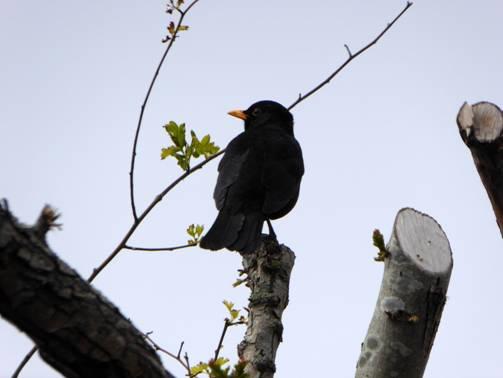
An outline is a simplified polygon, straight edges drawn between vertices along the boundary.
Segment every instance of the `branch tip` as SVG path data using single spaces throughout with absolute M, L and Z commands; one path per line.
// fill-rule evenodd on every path
M 344 44 L 344 46 L 350 58 L 351 56 L 352 58 L 352 53 L 348 45 L 346 44 Z

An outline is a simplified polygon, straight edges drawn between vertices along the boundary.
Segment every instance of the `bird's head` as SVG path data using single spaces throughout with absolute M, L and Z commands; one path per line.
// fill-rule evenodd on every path
M 260 127 L 266 125 L 278 125 L 283 128 L 289 133 L 293 134 L 293 116 L 284 106 L 276 102 L 268 100 L 260 101 L 253 104 L 246 110 L 234 110 L 229 112 L 228 114 L 241 119 L 245 120 L 245 130 Z

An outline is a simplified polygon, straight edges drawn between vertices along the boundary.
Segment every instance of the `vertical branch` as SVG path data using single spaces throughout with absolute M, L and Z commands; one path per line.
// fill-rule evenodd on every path
M 457 122 L 460 134 L 462 139 L 471 152 L 477 170 L 491 202 L 502 237 L 503 237 L 503 116 L 502 112 L 496 105 L 486 102 L 481 102 L 472 106 L 466 103 L 462 107 L 459 112 L 457 118 Z
M 272 378 L 276 370 L 275 363 L 276 351 L 282 339 L 283 328 L 282 321 L 282 314 L 288 303 L 290 275 L 294 265 L 295 257 L 294 253 L 287 247 L 269 239 L 265 239 L 261 246 L 257 251 L 247 254 L 242 254 L 244 270 L 248 275 L 247 284 L 251 291 L 249 302 L 249 312 L 247 328 L 244 339 L 238 346 L 238 354 L 241 359 L 247 361 L 245 372 L 252 378 Z
M 130 178 L 130 198 L 133 215 L 135 221 L 138 220 L 134 194 L 134 171 L 137 152 L 136 153 L 139 135 L 142 124 L 144 112 L 151 93 L 162 66 L 172 46 L 176 40 L 184 19 L 186 15 L 190 10 L 199 0 L 195 0 L 184 10 L 177 9 L 180 15 L 173 33 L 169 40 L 168 44 L 156 69 L 147 91 L 146 95 L 142 104 L 135 133 L 131 157 L 130 170 L 129 174 Z
M 380 291 L 372 320 L 365 338 L 357 365 L 356 378 L 382 378 L 395 377 L 422 378 L 425 369 L 442 314 L 453 264 L 451 251 L 447 237 L 437 222 L 429 216 L 409 208 L 400 210 L 396 218 L 391 238 L 385 250 L 380 253 L 386 262 Z

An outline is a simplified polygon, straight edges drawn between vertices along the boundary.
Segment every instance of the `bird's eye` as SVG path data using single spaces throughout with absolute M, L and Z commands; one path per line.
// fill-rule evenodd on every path
M 257 116 L 261 114 L 261 110 L 260 108 L 256 108 L 252 111 L 252 115 L 255 116 Z

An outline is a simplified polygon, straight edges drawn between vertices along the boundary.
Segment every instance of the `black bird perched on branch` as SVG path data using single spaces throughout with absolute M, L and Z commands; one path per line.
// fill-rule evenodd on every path
M 245 253 L 253 251 L 259 247 L 264 220 L 268 223 L 270 237 L 276 238 L 270 220 L 279 218 L 287 214 L 294 206 L 298 199 L 301 180 L 304 170 L 301 147 L 293 135 L 293 116 L 284 106 L 273 101 L 261 101 L 251 105 L 246 111 L 236 110 L 228 113 L 245 121 L 245 130 L 230 142 L 218 168 L 219 173 L 214 193 L 214 199 L 219 213 L 213 225 L 199 243 L 202 248 L 214 250 L 225 248 Z

